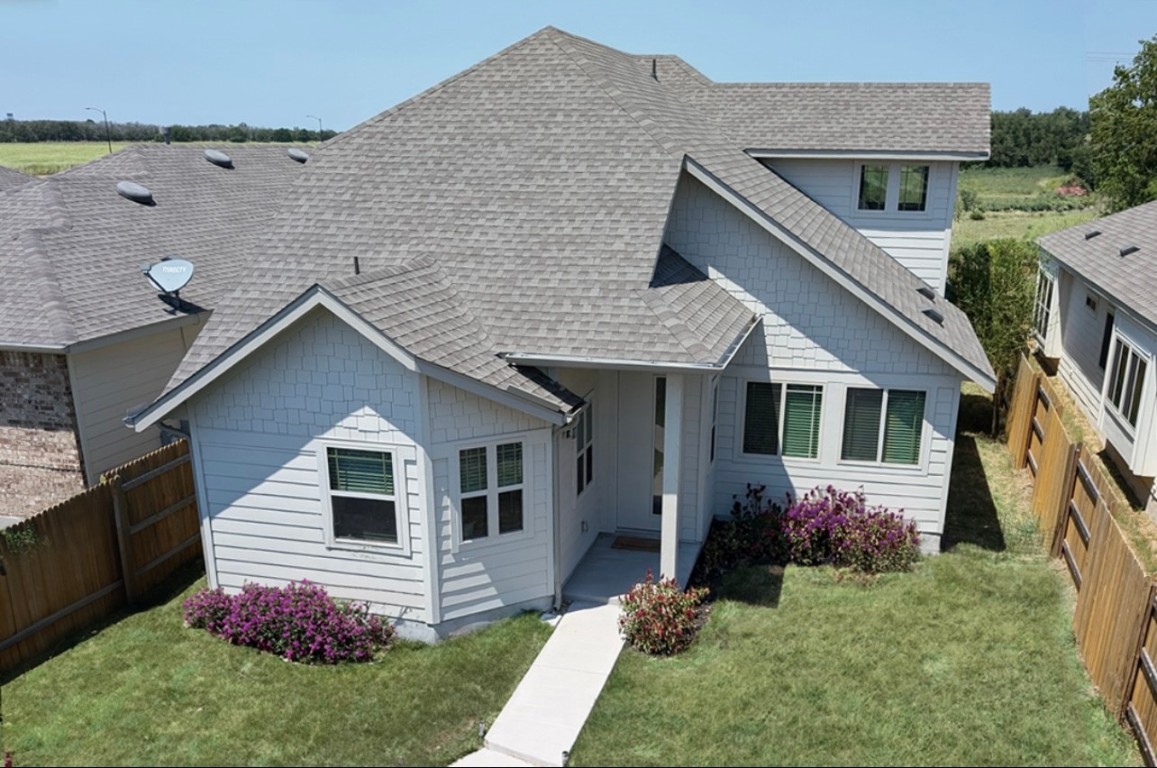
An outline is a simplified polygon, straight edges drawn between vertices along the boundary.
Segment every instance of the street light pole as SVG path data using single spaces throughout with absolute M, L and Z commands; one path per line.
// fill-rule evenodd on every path
M 322 128 L 322 122 L 321 118 L 313 115 L 306 115 L 307 119 L 308 118 L 314 119 L 318 121 L 319 128 L 318 130 L 319 142 L 323 141 Z
M 106 113 L 104 109 L 93 107 L 85 107 L 86 110 L 96 111 L 101 113 L 103 118 L 105 128 L 106 138 L 109 153 L 112 153 L 110 129 Z

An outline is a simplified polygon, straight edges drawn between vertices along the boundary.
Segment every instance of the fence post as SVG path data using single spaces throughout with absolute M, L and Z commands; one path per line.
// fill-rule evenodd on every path
M 1047 543 L 1050 557 L 1061 557 L 1061 547 L 1067 526 L 1069 514 L 1069 508 L 1073 498 L 1077 481 L 1077 465 L 1081 460 L 1084 453 L 1084 443 L 1078 443 L 1070 447 L 1065 459 L 1066 464 L 1063 476 L 1062 490 L 1058 503 L 1060 508 L 1057 515 L 1054 527 L 1050 533 L 1051 541 Z
M 135 603 L 136 597 L 135 572 L 131 558 L 130 525 L 127 512 L 127 501 L 121 476 L 117 474 L 108 479 L 112 497 L 122 577 L 127 603 L 131 605 Z

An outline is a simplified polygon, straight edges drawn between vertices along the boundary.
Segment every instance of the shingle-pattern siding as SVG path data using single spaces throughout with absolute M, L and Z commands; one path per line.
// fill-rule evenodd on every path
M 83 490 L 84 481 L 65 355 L 0 351 L 0 515 L 24 516 L 34 514 Z
M 1124 307 L 1157 329 L 1157 247 L 1157 200 L 1112 215 L 1046 235 L 1037 239 L 1039 245 L 1073 272 L 1106 294 L 1114 304 Z M 1138 246 L 1138 251 L 1122 256 L 1120 250 L 1129 246 Z M 1099 235 L 1086 240 L 1086 233 L 1101 231 Z

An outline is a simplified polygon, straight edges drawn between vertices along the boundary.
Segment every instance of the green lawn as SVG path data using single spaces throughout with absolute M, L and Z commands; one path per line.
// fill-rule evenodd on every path
M 572 764 L 713 765 L 831 764 L 1126 765 L 1140 762 L 1132 740 L 1109 716 L 1094 693 L 1079 661 L 1070 628 L 1072 599 L 1063 574 L 1041 554 L 1023 478 L 1013 473 L 1004 447 L 972 431 L 958 438 L 951 499 L 950 552 L 924 561 L 914 573 L 888 576 L 869 586 L 839 577 L 830 569 L 787 568 L 785 573 L 752 568 L 731 575 L 703 633 L 689 653 L 662 661 L 625 650 L 573 752 Z M 962 410 L 962 424 L 972 428 L 986 423 L 986 399 L 970 393 Z
M 1003 238 L 1025 239 L 1032 240 L 1039 236 L 1088 221 L 1102 214 L 1095 208 L 1085 208 L 1080 210 L 1060 212 L 1049 211 L 1041 212 L 1012 211 L 986 212 L 984 220 L 972 220 L 966 214 L 952 223 L 952 248 L 956 249 L 979 241 Z
M 34 175 L 46 175 L 89 162 L 108 153 L 108 144 L 104 142 L 40 142 L 38 143 L 0 143 L 0 165 Z M 127 144 L 113 142 L 112 147 L 114 152 L 124 148 Z
M 548 627 L 534 616 L 523 616 L 435 647 L 399 645 L 374 664 L 333 667 L 302 667 L 183 627 L 179 608 L 183 597 L 204 584 L 201 578 L 193 586 L 152 609 L 123 618 L 3 686 L 3 749 L 13 751 L 16 765 L 245 765 L 359 765 L 446 764 L 479 747 L 477 721 L 492 722 L 549 635 Z
M 1041 166 L 1018 168 L 1008 168 L 977 166 L 961 168 L 957 185 L 960 190 L 971 190 L 976 192 L 982 204 L 1031 200 L 1039 195 L 1052 192 L 1072 175 L 1055 166 Z

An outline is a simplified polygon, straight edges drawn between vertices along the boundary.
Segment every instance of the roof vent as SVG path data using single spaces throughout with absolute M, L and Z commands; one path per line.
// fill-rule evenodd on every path
M 129 181 L 122 181 L 117 183 L 116 188 L 118 194 L 127 199 L 148 206 L 155 206 L 156 203 L 150 190 L 142 185 Z
M 217 150 L 207 148 L 204 152 L 204 156 L 206 160 L 215 165 L 225 168 L 233 168 L 233 162 L 229 155 Z
M 287 151 L 290 158 L 299 163 L 305 164 L 310 156 L 307 152 L 298 148 L 289 148 Z
M 923 314 L 930 318 L 939 325 L 943 325 L 944 317 L 938 310 L 931 308 L 927 308 L 923 310 Z
M 922 286 L 917 289 L 918 293 L 919 293 L 927 299 L 931 301 L 935 301 L 935 291 L 931 287 L 927 286 Z
M 1088 240 L 1096 237 L 1101 234 L 1101 230 L 1090 230 L 1084 234 L 1084 239 Z
M 1129 246 L 1124 246 L 1119 249 L 1119 256 L 1124 257 L 1140 250 L 1139 246 L 1133 245 L 1127 245 Z

